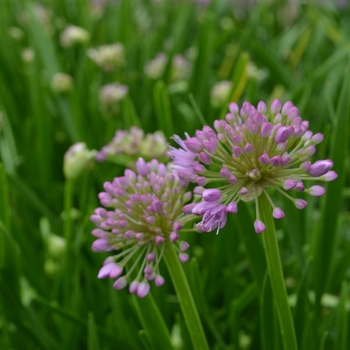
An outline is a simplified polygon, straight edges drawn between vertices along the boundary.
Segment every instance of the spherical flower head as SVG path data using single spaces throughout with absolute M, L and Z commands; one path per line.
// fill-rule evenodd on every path
M 54 91 L 60 94 L 65 94 L 71 91 L 73 86 L 73 78 L 69 75 L 64 73 L 58 72 L 53 77 L 51 81 L 51 86 L 53 90 Z
M 113 44 L 109 44 L 103 45 L 95 49 L 89 49 L 87 53 L 90 58 L 96 63 L 96 65 L 100 67 L 106 71 L 114 71 L 119 69 L 125 65 L 126 60 L 125 55 L 125 51 L 124 46 L 120 43 L 115 43 Z
M 117 251 L 116 255 L 112 255 L 107 258 L 98 274 L 98 278 L 115 278 L 114 288 L 118 290 L 125 287 L 130 283 L 129 291 L 142 299 L 149 293 L 151 281 L 158 287 L 164 284 L 164 279 L 159 272 L 159 264 L 165 251 L 165 244 L 173 243 L 178 255 L 179 259 L 183 264 L 190 258 L 186 252 L 190 246 L 187 242 L 179 240 L 179 232 L 185 223 L 192 219 L 182 213 L 182 206 L 189 200 L 189 196 L 177 175 L 172 172 L 170 168 L 154 159 L 147 163 L 142 157 L 136 161 L 135 172 L 129 169 L 125 170 L 124 176 L 118 177 L 111 182 L 104 183 L 105 192 L 101 192 L 99 196 L 102 207 L 96 209 L 90 219 L 97 227 L 91 232 L 97 239 L 93 242 L 92 249 L 96 252 L 105 251 L 110 252 Z M 126 264 L 130 268 L 123 274 Z
M 32 48 L 28 47 L 22 50 L 21 55 L 22 60 L 25 64 L 29 64 L 33 62 L 35 58 L 35 52 Z
M 101 162 L 108 160 L 131 168 L 134 167 L 137 157 L 142 157 L 146 160 L 149 161 L 153 159 L 157 159 L 160 161 L 167 161 L 168 157 L 167 153 L 168 149 L 168 143 L 163 133 L 160 131 L 153 133 L 145 134 L 143 130 L 136 127 L 132 127 L 128 130 L 117 130 L 112 141 L 103 147 L 96 155 L 95 159 Z
M 88 32 L 84 29 L 73 25 L 68 25 L 61 34 L 60 37 L 60 42 L 63 48 L 69 48 L 76 45 L 89 43 L 90 37 L 90 36 Z
M 189 76 L 191 71 L 192 66 L 190 62 L 182 55 L 178 54 L 173 57 L 171 71 L 171 80 L 173 81 L 177 81 L 181 80 L 188 79 Z
M 63 170 L 65 176 L 67 180 L 74 180 L 78 178 L 90 164 L 96 153 L 96 151 L 90 151 L 87 147 L 85 143 L 79 142 L 80 143 L 73 144 L 64 155 L 64 159 Z
M 100 88 L 100 101 L 103 107 L 108 110 L 114 111 L 118 106 L 120 101 L 125 97 L 129 90 L 128 86 L 120 84 L 119 82 L 115 82 L 115 83 L 106 84 Z
M 202 231 L 218 230 L 225 225 L 227 213 L 236 214 L 238 209 L 237 205 L 241 200 L 246 202 L 254 200 L 256 204 L 256 218 L 254 226 L 256 232 L 261 234 L 265 229 L 265 224 L 260 220 L 257 199 L 262 193 L 266 195 L 271 205 L 271 214 L 276 219 L 282 219 L 285 215 L 281 209 L 275 206 L 267 191 L 271 187 L 292 201 L 298 209 L 303 209 L 307 204 L 306 200 L 290 196 L 287 191 L 304 192 L 313 196 L 321 196 L 326 192 L 322 186 L 317 185 L 306 188 L 304 182 L 309 181 L 331 181 L 337 178 L 337 174 L 330 170 L 334 163 L 330 160 L 321 160 L 311 163 L 310 158 L 316 151 L 316 145 L 323 141 L 323 135 L 319 133 L 314 135 L 308 128 L 309 123 L 300 117 L 298 109 L 289 101 L 283 105 L 279 100 L 274 100 L 269 109 L 263 101 L 259 102 L 256 108 L 248 102 L 243 103 L 240 109 L 237 104 L 231 103 L 229 107 L 230 112 L 226 116 L 225 120 L 215 120 L 213 129 L 207 126 L 197 131 L 194 137 L 185 134 L 187 139 L 183 140 L 178 136 L 174 136 L 174 140 L 180 145 L 181 149 L 171 148 L 169 154 L 173 160 L 173 168 L 184 181 L 197 183 L 195 194 L 202 197 L 202 201 L 194 205 L 184 207 L 184 213 L 202 216 L 202 221 L 195 226 Z
M 226 80 L 218 82 L 214 85 L 210 93 L 211 100 L 211 104 L 215 107 L 221 107 L 226 103 L 230 96 L 230 94 L 232 87 L 232 82 L 227 80 Z
M 161 78 L 164 73 L 167 61 L 167 55 L 164 53 L 158 53 L 155 58 L 150 61 L 145 65 L 144 70 L 145 75 L 151 79 L 156 80 L 160 78 Z

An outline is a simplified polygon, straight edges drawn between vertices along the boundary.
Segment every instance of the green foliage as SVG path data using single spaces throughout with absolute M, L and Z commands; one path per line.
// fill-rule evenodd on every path
M 240 202 L 239 211 L 218 234 L 183 233 L 184 239 L 192 244 L 189 253 L 194 258 L 183 267 L 189 284 L 181 294 L 191 290 L 199 313 L 191 320 L 181 312 L 179 298 L 169 276 L 164 287 L 151 289 L 152 295 L 139 301 L 125 290 L 115 292 L 110 281 L 97 279 L 97 274 L 106 255 L 91 253 L 92 238 L 89 217 L 98 204 L 98 195 L 104 183 L 123 173 L 122 166 L 93 162 L 78 181 L 66 183 L 62 171 L 64 154 L 74 142 L 85 142 L 89 149 L 100 149 L 111 140 L 116 130 L 137 126 L 148 132 L 162 130 L 172 145 L 171 135 L 193 134 L 197 127 L 226 115 L 227 106 L 212 106 L 209 92 L 218 81 L 227 80 L 233 82 L 230 100 L 240 103 L 247 100 L 256 105 L 261 99 L 270 102 L 275 98 L 293 101 L 303 118 L 309 120 L 311 131 L 324 133 L 325 138 L 314 159 L 332 159 L 339 178 L 328 185 L 326 197 L 310 200 L 306 210 L 299 211 L 288 201 L 280 200 L 287 217 L 275 224 L 289 300 L 294 318 L 297 342 L 300 349 L 349 349 L 349 282 L 350 276 L 349 161 L 350 75 L 348 58 L 350 53 L 349 25 L 350 7 L 339 8 L 332 2 L 303 2 L 261 1 L 249 6 L 246 1 L 212 0 L 206 5 L 202 1 L 138 0 L 105 1 L 73 0 L 1 0 L 0 8 L 0 129 L 0 349 L 81 349 L 192 349 L 190 324 L 201 319 L 210 349 L 281 349 L 282 345 L 261 238 L 254 233 L 250 206 Z M 116 70 L 103 70 L 87 55 L 90 48 L 121 42 L 125 48 L 125 63 Z M 101 104 L 100 87 L 117 81 L 129 88 L 127 95 L 109 109 Z M 90 34 L 90 41 L 63 49 L 60 35 L 69 23 L 82 27 Z M 163 71 L 155 80 L 146 75 L 144 66 L 160 52 L 168 56 Z M 172 61 L 178 53 L 185 57 L 192 68 L 181 79 L 175 80 Z M 57 72 L 69 74 L 73 81 L 72 89 L 62 94 L 51 86 Z M 49 246 L 56 236 L 65 240 L 66 250 Z M 163 263 L 159 268 L 167 275 L 166 267 Z

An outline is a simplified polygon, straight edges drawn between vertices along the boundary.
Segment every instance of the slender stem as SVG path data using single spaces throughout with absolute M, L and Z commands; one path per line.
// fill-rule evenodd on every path
M 209 350 L 209 348 L 196 307 L 195 303 L 184 272 L 173 245 L 170 241 L 166 241 L 164 259 L 166 264 L 178 297 L 187 328 L 192 341 L 193 349 L 198 350 Z
M 271 284 L 275 305 L 277 311 L 284 348 L 286 350 L 294 350 L 298 349 L 291 311 L 288 301 L 287 293 L 284 280 L 282 268 L 277 241 L 274 223 L 271 213 L 269 200 L 264 192 L 258 198 L 261 219 L 264 223 L 267 229 L 262 233 L 262 237 L 264 246 L 267 263 L 268 272 L 270 277 Z
M 71 270 L 69 265 L 70 261 L 71 251 L 71 222 L 72 224 L 71 215 L 72 204 L 73 190 L 73 181 L 69 180 L 66 180 L 64 190 L 64 235 L 66 246 L 64 257 L 62 272 L 63 274 L 62 279 L 63 285 L 63 289 L 64 305 L 66 305 L 70 299 L 70 272 Z

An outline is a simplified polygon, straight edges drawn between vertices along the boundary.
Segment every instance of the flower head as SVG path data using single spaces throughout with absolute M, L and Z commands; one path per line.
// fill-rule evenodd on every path
M 126 169 L 124 175 L 104 184 L 105 191 L 99 194 L 101 205 L 110 209 L 97 208 L 90 219 L 97 227 L 91 232 L 97 238 L 92 245 L 93 251 L 120 251 L 115 255 L 111 256 L 106 259 L 98 274 L 98 278 L 115 278 L 114 289 L 122 289 L 130 282 L 129 291 L 136 294 L 142 298 L 148 294 L 150 287 L 149 283 L 153 280 L 156 286 L 161 286 L 164 282 L 164 278 L 160 275 L 159 264 L 162 258 L 166 241 L 175 243 L 180 262 L 186 262 L 189 257 L 185 252 L 190 245 L 183 241 L 179 241 L 179 231 L 189 218 L 182 214 L 182 208 L 185 202 L 189 200 L 190 193 L 185 193 L 185 188 L 180 185 L 178 176 L 174 174 L 163 164 L 155 160 L 147 163 L 140 157 L 136 163 L 136 172 Z M 124 275 L 123 271 L 128 263 L 129 268 Z
M 194 205 L 189 212 L 203 217 L 200 223 L 195 226 L 205 232 L 221 228 L 225 225 L 227 213 L 237 213 L 237 202 L 256 200 L 264 192 L 269 200 L 272 210 L 272 214 L 275 219 L 280 219 L 285 216 L 282 210 L 275 206 L 267 192 L 267 188 L 274 188 L 293 202 L 298 209 L 303 209 L 308 203 L 304 200 L 299 198 L 295 199 L 285 192 L 291 190 L 308 193 L 313 196 L 321 196 L 326 192 L 322 186 L 316 185 L 306 189 L 304 181 L 333 181 L 337 176 L 336 172 L 330 170 L 334 163 L 330 160 L 321 160 L 311 164 L 309 160 L 316 150 L 315 146 L 323 140 L 323 135 L 319 133 L 313 134 L 308 128 L 309 123 L 300 117 L 298 109 L 290 102 L 286 102 L 283 106 L 279 100 L 274 100 L 268 112 L 265 102 L 260 102 L 256 108 L 246 101 L 240 109 L 236 103 L 230 104 L 230 112 L 226 116 L 226 120 L 215 120 L 213 129 L 206 125 L 192 137 L 186 134 L 186 140 L 182 140 L 177 136 L 173 137 L 182 149 L 172 148 L 169 153 L 174 163 L 173 168 L 184 182 L 195 182 L 199 185 L 194 192 L 202 196 L 202 201 Z M 259 217 L 258 206 L 254 226 L 257 233 L 265 231 L 265 226 Z M 202 186 L 214 183 L 222 183 L 215 189 L 206 189 Z
M 113 44 L 109 44 L 103 45 L 95 49 L 89 49 L 87 54 L 98 66 L 102 68 L 106 71 L 113 71 L 118 69 L 124 66 L 126 58 L 125 57 L 125 50 L 123 45 L 119 43 L 115 43 Z
M 64 156 L 63 172 L 67 180 L 74 180 L 78 178 L 90 164 L 97 151 L 88 149 L 85 143 L 80 142 L 72 145 L 67 151 Z
M 73 78 L 69 75 L 64 73 L 58 72 L 52 78 L 51 82 L 51 86 L 54 91 L 58 93 L 63 94 L 67 93 L 71 91 L 73 87 Z
M 116 82 L 114 83 L 106 84 L 100 88 L 100 92 L 99 93 L 100 97 L 100 101 L 103 107 L 112 111 L 115 110 L 119 103 L 125 96 L 128 92 L 129 89 L 128 86 Z
M 174 82 L 188 78 L 190 74 L 192 65 L 184 56 L 180 54 L 176 54 L 172 59 L 170 69 L 170 80 Z M 168 60 L 168 56 L 164 53 L 158 53 L 155 58 L 146 63 L 144 69 L 145 75 L 152 79 L 156 80 L 161 78 L 165 71 L 166 65 Z
M 130 130 L 117 130 L 112 141 L 102 148 L 96 155 L 96 160 L 101 162 L 107 160 L 116 161 L 114 162 L 125 164 L 131 167 L 135 167 L 136 156 L 140 156 L 148 160 L 155 158 L 162 160 L 167 160 L 167 154 L 168 144 L 162 132 L 158 131 L 152 134 L 146 134 L 140 129 L 136 127 L 131 127 Z
M 85 44 L 90 40 L 90 36 L 88 32 L 84 29 L 73 25 L 68 25 L 61 34 L 60 36 L 60 40 L 62 47 L 67 48 L 71 47 L 78 44 Z

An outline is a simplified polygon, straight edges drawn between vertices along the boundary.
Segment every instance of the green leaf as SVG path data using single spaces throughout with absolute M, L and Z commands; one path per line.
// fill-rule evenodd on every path
M 157 81 L 157 83 L 155 84 L 153 93 L 155 110 L 158 124 L 158 129 L 162 130 L 167 138 L 174 134 L 173 122 L 169 97 L 166 86 L 163 81 Z
M 333 137 L 331 147 L 330 157 L 334 162 L 334 169 L 338 175 L 337 179 L 328 184 L 326 188 L 327 192 L 324 198 L 320 223 L 313 249 L 314 257 L 315 292 L 316 294 L 316 307 L 320 306 L 321 297 L 329 280 L 328 273 L 330 269 L 335 247 L 338 217 L 341 208 L 342 198 L 342 189 L 345 181 L 345 177 L 347 169 L 347 163 L 349 139 L 350 99 L 349 100 L 350 90 L 350 85 L 349 64 L 346 71 L 345 70 L 343 85 L 337 108 L 337 118 L 333 133 Z
M 6 178 L 6 176 L 3 165 L 0 162 L 0 221 L 5 229 L 10 230 L 10 207 L 8 189 Z M 3 267 L 5 258 L 4 253 L 5 255 L 5 239 L 4 235 L 5 235 L 4 231 L 0 228 L 0 269 Z
M 263 282 L 266 270 L 266 261 L 264 252 L 263 247 L 259 238 L 254 232 L 253 227 L 253 220 L 248 210 L 247 205 L 241 205 L 239 214 L 241 215 L 233 216 L 233 220 L 236 228 L 237 229 L 244 244 L 246 252 L 248 256 L 250 262 L 251 272 L 256 282 L 258 290 L 260 291 L 263 285 Z
M 349 312 L 347 309 L 347 301 L 349 294 L 349 287 L 348 282 L 344 280 L 342 286 L 340 300 L 337 310 L 336 331 L 337 335 L 336 340 L 336 344 L 335 348 L 338 350 L 348 350 L 349 348 L 348 344 L 349 340 Z
M 88 340 L 87 338 L 88 344 L 88 350 L 100 350 L 100 348 L 98 336 L 96 328 L 96 326 L 93 313 L 91 312 L 89 312 L 88 317 Z
M 135 107 L 131 98 L 127 95 L 122 101 L 123 116 L 124 122 L 124 127 L 129 129 L 130 127 L 134 126 L 141 127 L 141 123 L 137 114 Z
M 301 279 L 297 288 L 297 300 L 295 309 L 294 320 L 295 329 L 298 345 L 300 349 L 302 341 L 304 330 L 305 332 L 306 315 L 308 315 L 309 309 L 309 296 L 308 296 L 310 280 L 309 280 L 311 268 L 311 260 L 309 260 L 306 265 Z
M 164 349 L 164 350 L 173 348 L 171 342 L 170 335 L 163 318 L 151 294 L 148 294 L 146 297 L 141 299 L 134 295 L 132 295 L 133 301 L 143 328 L 147 334 L 153 349 Z

